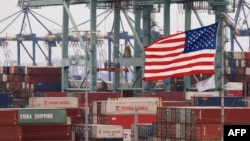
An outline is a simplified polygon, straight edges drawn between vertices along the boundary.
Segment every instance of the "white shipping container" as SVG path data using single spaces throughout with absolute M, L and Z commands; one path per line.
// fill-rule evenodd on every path
M 185 100 L 191 100 L 191 97 L 194 96 L 219 96 L 219 92 L 217 91 L 213 91 L 215 92 L 185 92 Z
M 1 81 L 6 82 L 8 81 L 8 75 L 7 74 L 3 74 L 3 79 L 2 77 L 3 80 Z
M 229 82 L 225 84 L 224 87 L 225 90 L 243 90 L 243 83 L 241 82 Z
M 247 74 L 245 75 L 250 75 L 250 67 L 246 67 L 245 73 Z
M 108 98 L 108 101 L 115 101 L 130 102 L 157 102 L 159 107 L 163 106 L 162 105 L 162 98 L 158 97 L 119 97 L 117 98 Z
M 123 141 L 131 141 L 132 139 L 131 140 L 132 133 L 131 129 L 123 129 Z
M 29 107 L 34 108 L 75 108 L 79 106 L 78 103 L 78 98 L 76 97 L 30 97 L 29 100 Z
M 142 102 L 134 102 L 116 101 L 102 101 L 101 104 L 101 113 L 104 114 L 135 114 L 136 108 L 138 114 L 155 114 L 157 113 L 157 109 L 158 105 L 157 102 L 152 102 L 148 101 Z
M 123 137 L 123 127 L 119 125 L 104 125 L 98 124 L 96 125 L 92 125 L 91 130 L 92 128 L 92 138 L 97 139 L 109 138 L 112 139 L 122 139 Z

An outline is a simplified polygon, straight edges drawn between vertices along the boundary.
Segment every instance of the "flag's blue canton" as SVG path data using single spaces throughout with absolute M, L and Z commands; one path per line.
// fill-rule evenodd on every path
M 196 29 L 187 31 L 185 32 L 186 36 L 185 42 L 184 53 L 185 53 L 202 50 L 203 49 L 215 49 L 216 47 L 216 38 L 218 23 L 214 24 L 212 24 L 212 25 Z

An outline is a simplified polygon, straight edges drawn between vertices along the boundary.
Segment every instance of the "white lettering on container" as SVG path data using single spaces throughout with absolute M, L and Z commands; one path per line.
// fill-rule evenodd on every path
M 32 115 L 30 114 L 20 114 L 20 119 L 25 119 L 23 120 L 28 119 L 32 119 Z
M 47 113 L 49 114 L 34 114 L 34 116 L 31 115 L 33 114 L 20 114 L 20 119 L 25 120 L 34 119 L 32 118 L 37 119 L 53 119 L 53 114 L 51 113 Z
M 51 113 L 47 113 L 49 114 L 34 114 L 34 119 L 53 119 L 53 114 Z

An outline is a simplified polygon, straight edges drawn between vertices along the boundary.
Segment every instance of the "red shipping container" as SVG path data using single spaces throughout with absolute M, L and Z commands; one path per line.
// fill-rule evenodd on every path
M 46 91 L 45 94 L 46 97 L 67 97 L 67 93 L 66 92 L 56 91 Z
M 185 110 L 186 122 L 189 123 L 195 123 L 214 124 L 220 124 L 221 122 L 221 107 L 183 107 L 181 108 L 186 108 Z M 224 107 L 224 123 L 227 124 L 249 124 L 250 122 L 250 108 L 246 107 Z
M 5 125 L 17 125 L 18 121 L 18 111 L 14 109 L 10 109 L 12 108 L 8 109 L 0 109 L 0 116 L 1 114 L 0 119 L 0 126 Z
M 243 96 L 243 90 L 227 90 L 226 93 L 227 96 Z
M 34 66 L 30 66 L 26 68 L 26 74 L 31 75 L 46 75 L 44 76 L 53 75 L 51 76 L 56 75 L 61 75 L 61 72 L 62 68 L 60 67 L 51 67 L 45 66 L 47 67 Z
M 31 125 L 22 125 L 23 135 L 23 140 L 26 141 L 43 140 L 70 140 L 72 139 L 71 130 L 71 125 L 59 124 L 52 124 L 54 125 L 46 124 L 33 125 L 35 124 Z
M 246 60 L 249 60 L 250 60 L 250 52 L 244 52 L 245 54 Z M 247 62 L 248 62 L 249 61 L 247 61 Z
M 23 141 L 23 135 L 21 126 L 0 126 L 0 141 Z
M 109 98 L 114 98 L 121 97 L 121 93 L 119 92 L 88 92 L 88 102 L 91 104 L 92 101 L 96 101 L 107 100 Z M 79 99 L 80 104 L 81 103 L 84 103 L 85 101 L 85 93 L 77 93 L 76 95 Z
M 70 117 L 71 123 L 71 125 L 78 124 L 84 124 L 85 123 L 85 119 L 82 117 Z
M 185 92 L 181 91 L 172 91 L 170 92 L 143 92 L 139 95 L 146 97 L 161 97 L 162 99 L 162 101 L 181 101 L 185 100 Z
M 221 124 L 193 124 L 191 127 L 191 136 L 192 140 L 206 141 L 207 140 L 221 140 Z
M 118 125 L 122 125 L 124 129 L 125 128 L 131 128 L 131 125 L 135 123 L 135 115 L 102 115 L 102 119 L 103 123 L 102 124 Z M 157 116 L 155 115 L 138 115 L 138 123 L 149 123 L 156 122 L 157 118 Z
M 163 101 L 162 104 L 163 107 L 171 107 L 186 106 L 190 106 L 191 104 L 191 102 L 189 101 Z
M 85 114 L 85 108 L 84 108 L 78 107 L 80 108 L 66 108 L 67 116 L 70 117 L 83 117 Z
M 25 75 L 24 81 L 27 82 L 39 83 L 48 82 L 61 82 L 61 75 L 45 75 L 47 76 L 43 75 Z

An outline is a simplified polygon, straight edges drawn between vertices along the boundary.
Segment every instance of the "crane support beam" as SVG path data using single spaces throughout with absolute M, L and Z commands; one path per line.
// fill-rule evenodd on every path
M 26 7 L 28 6 L 33 7 L 50 6 L 54 6 L 63 5 L 63 0 L 19 0 L 18 3 L 19 6 L 22 7 Z M 98 5 L 96 5 L 102 7 L 109 6 L 109 7 L 111 6 L 110 4 L 115 2 L 117 0 L 97 0 Z M 91 0 L 70 0 L 69 3 L 70 4 L 72 5 L 77 4 L 89 4 Z M 169 0 L 171 4 L 172 3 L 185 3 L 191 0 Z M 120 2 L 124 2 L 125 3 L 130 5 L 128 6 L 132 6 L 133 4 L 133 0 L 120 0 Z M 166 1 L 164 0 L 152 0 L 153 3 L 151 4 L 162 4 Z M 198 2 L 204 2 L 207 0 L 193 0 L 191 1 Z

